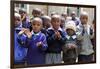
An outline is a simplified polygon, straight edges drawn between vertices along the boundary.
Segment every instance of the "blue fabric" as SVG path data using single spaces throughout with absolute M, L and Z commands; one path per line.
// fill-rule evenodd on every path
M 26 20 L 22 21 L 22 27 L 25 28 L 30 28 L 31 24 L 29 21 L 29 19 L 30 18 L 26 17 Z
M 28 49 L 27 56 L 27 61 L 28 65 L 33 64 L 45 64 L 45 52 L 43 51 L 45 51 L 47 47 L 46 36 L 42 33 L 41 32 L 37 35 L 35 35 L 33 34 L 31 39 L 30 37 L 30 39 L 24 36 L 25 35 L 19 36 L 19 41 L 20 39 L 22 43 L 25 44 Z M 40 42 L 40 40 L 43 44 L 41 48 L 37 47 L 37 44 L 36 46 L 37 42 Z M 21 39 L 22 38 L 24 39 Z
M 66 38 L 65 37 L 65 32 L 64 31 L 60 31 L 59 29 L 59 31 L 61 35 L 61 39 L 59 40 L 55 39 L 54 34 L 55 36 L 55 34 L 54 30 L 50 29 L 51 30 L 47 30 L 47 39 L 48 47 L 46 52 L 49 53 L 60 53 L 62 51 L 62 47 L 65 43 Z
M 26 61 L 25 60 L 25 58 L 27 54 L 27 49 L 21 46 L 23 45 L 20 43 L 19 44 L 18 35 L 19 31 L 20 33 L 21 27 L 17 28 L 19 27 L 15 28 L 14 37 L 14 43 L 15 41 L 14 46 L 14 63 L 18 63 Z
M 22 27 L 25 28 L 30 28 L 31 25 L 30 22 L 25 21 L 23 22 L 22 23 Z
M 77 27 L 79 25 L 80 21 L 79 20 L 75 18 L 76 19 L 72 19 L 75 23 Z

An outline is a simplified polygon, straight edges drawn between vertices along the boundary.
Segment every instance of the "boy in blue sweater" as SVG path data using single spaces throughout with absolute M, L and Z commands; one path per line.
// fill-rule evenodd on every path
M 15 13 L 14 17 L 15 15 L 15 26 L 14 39 L 14 43 L 15 41 L 14 46 L 14 64 L 24 64 L 25 62 L 25 58 L 27 53 L 27 49 L 23 47 L 22 46 L 22 45 L 18 39 L 18 35 L 22 28 L 21 20 L 21 16 L 17 13 Z
M 42 20 L 39 18 L 37 17 L 33 19 L 32 24 L 32 31 L 31 33 L 28 29 L 24 29 L 20 32 L 19 39 L 21 42 L 22 43 L 26 46 L 25 47 L 29 48 L 28 49 L 27 56 L 27 63 L 28 65 L 37 64 L 45 64 L 45 52 L 43 51 L 45 51 L 47 47 L 46 36 L 42 33 L 41 33 L 40 29 L 41 31 L 42 25 Z
M 65 32 L 60 28 L 61 18 L 60 16 L 55 14 L 55 16 L 54 14 L 51 18 L 51 21 L 52 27 L 48 28 L 47 33 L 47 39 L 48 47 L 46 53 L 47 53 L 46 56 L 46 64 L 52 64 L 61 63 L 62 59 L 61 56 L 62 46 L 64 45 L 65 39 L 65 33 L 64 35 Z

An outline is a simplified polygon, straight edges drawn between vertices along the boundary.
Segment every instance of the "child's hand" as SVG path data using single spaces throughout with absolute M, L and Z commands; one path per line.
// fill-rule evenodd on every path
M 75 49 L 77 46 L 76 45 L 72 45 L 71 48 L 71 49 Z
M 68 44 L 68 48 L 67 46 L 68 49 L 73 49 L 77 47 L 75 44 Z
M 41 48 L 42 46 L 42 42 L 39 42 L 35 45 L 37 45 L 37 47 Z
M 60 33 L 61 32 L 57 31 L 55 33 L 56 38 L 59 40 L 61 37 Z
M 23 29 L 17 34 L 20 35 L 24 33 L 26 29 L 25 28 L 21 28 Z
M 24 21 L 25 20 L 27 15 L 25 13 L 21 20 Z
M 26 29 L 24 33 L 29 37 L 27 38 L 31 38 L 32 37 L 32 33 L 28 30 L 30 29 Z

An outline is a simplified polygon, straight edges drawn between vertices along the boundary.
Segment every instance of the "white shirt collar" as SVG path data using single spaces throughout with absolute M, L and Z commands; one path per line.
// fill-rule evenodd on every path
M 37 33 L 34 33 L 33 30 L 31 31 L 32 35 L 38 35 L 42 32 L 41 31 Z
M 55 29 L 51 26 L 51 27 L 47 29 L 49 30 L 53 30 Z M 59 26 L 58 31 L 63 31 L 61 27 L 60 28 Z
M 65 38 L 70 39 L 71 36 L 73 39 L 77 38 L 76 37 L 76 35 L 70 36 L 68 35 L 65 36 L 67 37 Z

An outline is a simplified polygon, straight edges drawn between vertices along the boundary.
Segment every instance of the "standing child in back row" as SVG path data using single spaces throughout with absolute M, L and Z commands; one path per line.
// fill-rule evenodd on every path
M 94 50 L 93 51 L 93 46 L 91 42 L 91 40 L 94 36 L 94 31 L 92 27 L 88 24 L 88 20 L 89 18 L 87 12 L 82 12 L 80 16 L 81 26 L 80 25 L 81 33 L 82 33 L 80 38 L 81 40 L 81 45 L 82 43 L 80 50 L 79 56 L 78 57 L 78 61 L 83 63 L 86 62 L 84 63 L 88 62 L 92 62 Z
M 46 64 L 52 64 L 61 63 L 62 59 L 61 54 L 63 44 L 64 46 L 65 40 L 65 32 L 61 29 L 60 25 L 61 23 L 61 19 L 59 15 L 53 15 L 51 18 L 51 23 L 52 25 L 49 29 L 48 27 L 47 34 L 47 39 L 48 47 L 46 51 Z

